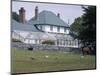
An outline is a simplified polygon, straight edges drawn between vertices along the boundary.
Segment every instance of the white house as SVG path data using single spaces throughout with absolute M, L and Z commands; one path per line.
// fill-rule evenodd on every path
M 35 12 L 35 16 L 28 21 L 26 23 L 25 18 L 25 9 L 23 7 L 19 10 L 20 22 L 18 22 L 12 19 L 12 24 L 11 26 L 12 30 L 11 28 L 12 32 L 12 37 L 13 39 L 17 39 L 23 42 L 23 43 L 32 44 L 42 44 L 42 41 L 47 40 L 51 40 L 55 42 L 55 45 L 59 46 L 72 47 L 78 47 L 78 41 L 77 39 L 73 39 L 69 34 L 69 29 L 70 31 L 69 27 L 70 28 L 68 24 L 63 21 L 60 17 L 60 16 L 59 12 L 57 15 L 50 11 L 47 11 L 45 10 L 39 13 L 38 7 L 36 5 Z

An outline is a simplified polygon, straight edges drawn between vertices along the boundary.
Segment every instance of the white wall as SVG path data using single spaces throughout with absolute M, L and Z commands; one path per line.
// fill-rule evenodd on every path
M 48 32 L 57 32 L 57 27 L 55 26 L 54 25 L 52 31 L 50 29 L 50 25 L 45 25 L 44 27 L 44 31 Z
M 27 31 L 16 30 L 13 32 L 15 32 L 25 38 L 25 37 L 29 34 L 31 33 Z
M 53 26 L 53 32 L 57 32 L 57 26 Z
M 60 27 L 60 32 L 58 33 L 64 33 L 64 27 Z
M 33 40 L 29 39 L 25 39 L 24 42 L 24 43 L 29 44 L 40 44 L 40 41 L 38 40 L 31 39 Z
M 19 35 L 17 35 L 17 34 L 13 32 L 12 34 L 12 38 L 17 39 L 19 39 Z
M 45 31 L 48 32 L 52 32 L 50 30 L 50 26 L 49 25 L 45 25 Z
M 27 43 L 28 45 L 28 39 L 26 39 L 25 38 L 24 43 Z
M 29 40 L 30 45 L 31 44 L 35 44 L 35 40 Z
M 60 33 L 63 33 L 68 34 L 69 32 L 69 30 L 66 30 L 66 32 L 64 32 L 64 27 L 60 27 L 60 28 L 59 32 L 58 32 L 57 27 L 58 26 L 53 26 L 52 32 L 50 29 L 50 25 L 45 25 L 43 26 L 44 30 L 44 31 L 48 32 Z
M 23 42 L 24 40 L 24 38 L 22 37 L 23 36 L 15 32 L 12 32 L 12 36 L 10 36 L 14 39 L 15 39 L 19 40 Z
M 25 39 L 24 43 L 29 44 L 36 44 L 35 40 L 33 40 Z

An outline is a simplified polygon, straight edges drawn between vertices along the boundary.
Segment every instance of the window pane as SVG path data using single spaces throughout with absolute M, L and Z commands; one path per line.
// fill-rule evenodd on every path
M 57 31 L 59 32 L 60 31 L 60 27 L 57 27 Z
M 68 28 L 64 28 L 64 32 L 66 32 L 66 29 Z
M 50 30 L 53 31 L 53 26 L 50 26 Z

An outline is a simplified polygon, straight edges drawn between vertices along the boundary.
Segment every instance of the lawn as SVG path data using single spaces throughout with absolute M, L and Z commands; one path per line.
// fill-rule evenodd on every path
M 84 57 L 83 57 L 79 54 L 75 54 L 71 53 L 58 51 L 59 52 L 55 51 L 41 51 L 43 50 L 39 51 L 40 50 L 35 51 L 31 51 L 19 49 L 16 49 L 12 48 L 11 51 L 11 72 L 14 73 L 20 73 L 35 72 L 41 72 L 54 71 L 67 70 L 65 71 L 69 70 L 84 69 L 93 69 L 97 68 L 95 66 L 96 62 L 95 64 L 95 56 L 92 56 L 88 55 Z

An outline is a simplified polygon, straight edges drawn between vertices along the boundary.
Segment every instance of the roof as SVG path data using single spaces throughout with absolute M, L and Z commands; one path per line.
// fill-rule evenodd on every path
M 27 39 L 36 39 L 49 40 L 55 40 L 57 39 L 53 36 L 47 33 L 39 32 L 31 32 L 31 34 L 30 32 L 26 38 Z
M 27 23 L 32 25 L 35 24 L 43 24 L 47 25 L 47 24 L 51 25 L 55 25 L 60 26 L 69 27 L 69 25 L 62 20 L 62 19 L 57 17 L 55 14 L 50 11 L 45 11 L 45 10 L 41 12 L 40 12 L 36 21 L 34 17 L 30 19 Z
M 40 31 L 34 27 L 36 26 L 31 25 L 24 23 L 26 24 L 20 23 L 12 19 L 11 29 L 12 31 L 15 30 L 27 31 L 38 32 Z
M 60 34 L 56 34 L 48 33 L 50 36 L 50 34 L 55 37 L 55 38 L 59 40 L 59 39 L 62 40 L 74 40 L 73 37 L 69 36 L 71 35 Z

